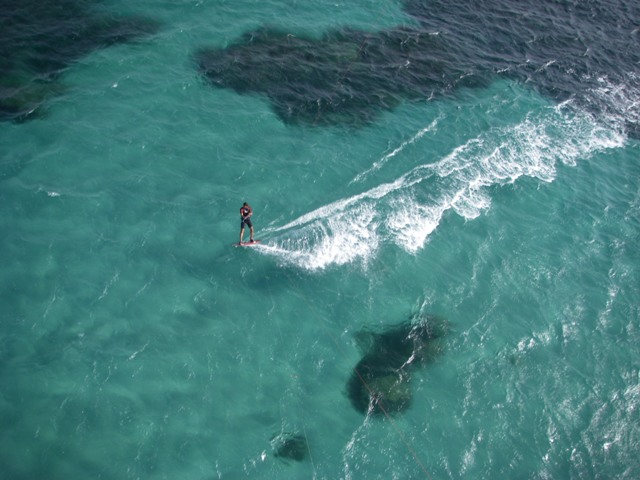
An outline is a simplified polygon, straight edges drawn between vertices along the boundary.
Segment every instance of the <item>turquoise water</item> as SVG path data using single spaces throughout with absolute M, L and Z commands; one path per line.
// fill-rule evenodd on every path
M 314 34 L 346 24 L 373 30 L 411 22 L 397 5 L 372 2 L 260 2 L 114 3 L 103 8 L 123 13 L 151 12 L 166 25 L 154 38 L 95 51 L 69 67 L 61 79 L 66 92 L 48 105 L 46 115 L 26 123 L 0 123 L 1 260 L 0 401 L 2 478 L 348 478 L 635 478 L 638 474 L 640 247 L 640 145 L 623 131 L 640 97 L 635 89 L 605 81 L 595 95 L 629 115 L 594 116 L 570 100 L 557 104 L 521 82 L 504 78 L 430 102 L 404 102 L 361 129 L 283 124 L 263 97 L 210 88 L 194 67 L 189 55 L 203 44 L 223 46 L 252 27 L 274 23 Z M 416 314 L 444 317 L 451 326 L 440 355 L 412 375 L 412 407 L 396 416 L 364 417 L 351 406 L 344 387 L 361 354 L 357 332 L 396 325 Z M 274 457 L 274 435 L 301 432 L 308 445 L 302 463 Z M 238 250 L 238 208 L 248 200 L 261 246 Z

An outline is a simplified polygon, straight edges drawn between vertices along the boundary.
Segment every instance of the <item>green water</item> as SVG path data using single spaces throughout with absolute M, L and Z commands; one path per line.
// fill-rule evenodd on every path
M 150 41 L 96 52 L 64 73 L 68 93 L 55 101 L 44 118 L 22 124 L 0 124 L 1 179 L 0 394 L 2 478 L 363 478 L 633 478 L 637 470 L 639 383 L 640 188 L 639 145 L 569 105 L 557 106 L 522 85 L 504 81 L 435 102 L 405 104 L 360 130 L 283 126 L 263 99 L 210 88 L 199 78 L 187 55 L 204 40 L 220 44 L 286 10 L 298 28 L 319 31 L 333 25 L 315 15 L 334 4 L 303 5 L 257 3 L 249 16 L 247 2 L 221 10 L 193 1 L 192 10 L 162 5 L 157 13 L 174 19 L 173 28 Z M 355 339 L 359 331 L 398 324 L 416 313 L 439 315 L 452 325 L 441 354 L 412 377 L 413 406 L 391 418 L 365 418 L 352 408 L 344 384 L 362 354 Z M 274 458 L 272 436 L 289 431 L 303 432 L 309 451 L 303 463 Z M 358 1 L 340 17 L 381 29 L 380 10 L 393 25 L 400 13 Z M 238 210 L 244 200 L 252 204 L 259 247 L 237 250 Z M 238 8 L 245 22 L 224 22 Z M 210 30 L 212 11 L 223 12 Z

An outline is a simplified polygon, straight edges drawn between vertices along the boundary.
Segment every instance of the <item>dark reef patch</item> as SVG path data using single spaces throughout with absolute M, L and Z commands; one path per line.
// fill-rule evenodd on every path
M 443 94 L 457 86 L 484 84 L 485 79 L 471 71 L 448 61 L 450 56 L 439 36 L 407 28 L 371 33 L 346 29 L 326 33 L 322 39 L 316 40 L 274 29 L 262 29 L 246 34 L 225 49 L 203 49 L 195 55 L 200 72 L 215 86 L 232 89 L 240 94 L 261 93 L 269 99 L 275 112 L 286 124 L 304 123 L 317 125 L 346 124 L 361 125 L 372 121 L 380 111 L 394 109 L 404 98 L 415 99 L 428 98 L 436 94 Z
M 441 352 L 443 347 L 439 340 L 448 332 L 448 324 L 443 320 L 433 316 L 422 317 L 416 316 L 409 321 L 392 327 L 381 333 L 364 331 L 359 334 L 358 339 L 364 354 L 355 367 L 347 383 L 347 394 L 354 408 L 359 412 L 365 414 L 397 413 L 406 410 L 412 404 L 412 394 L 410 382 L 412 368 L 425 364 Z
M 306 38 L 293 32 L 275 28 L 264 28 L 244 35 L 225 48 L 203 48 L 195 56 L 199 70 L 213 86 L 231 89 L 241 94 L 256 93 L 266 97 L 279 117 L 286 123 L 321 125 L 341 124 L 359 126 L 373 121 L 380 112 L 390 110 L 405 100 L 428 100 L 450 94 L 462 86 L 482 86 L 500 76 L 507 76 L 532 86 L 541 93 L 557 101 L 573 98 L 581 105 L 596 113 L 610 114 L 610 101 L 600 101 L 592 91 L 601 87 L 602 77 L 615 84 L 640 83 L 636 73 L 640 58 L 638 23 L 640 3 L 629 0 L 612 0 L 616 5 L 612 8 L 605 2 L 571 2 L 514 0 L 506 3 L 500 0 L 464 0 L 454 3 L 444 0 L 404 0 L 400 3 L 414 24 L 377 32 L 365 32 L 347 28 L 328 32 L 320 39 Z M 627 18 L 616 18 L 616 12 L 629 11 Z
M 61 93 L 65 89 L 57 80 L 62 71 L 78 59 L 94 50 L 140 38 L 158 31 L 158 25 L 149 19 L 130 17 L 116 17 L 103 15 L 93 8 L 94 2 L 87 0 L 0 0 L 0 15 L 2 27 L 0 31 L 0 120 L 22 121 L 33 117 L 49 99 Z
M 271 442 L 275 457 L 285 461 L 290 460 L 299 461 L 297 462 L 303 461 L 306 457 L 308 450 L 306 438 L 302 434 L 294 433 L 280 433 L 272 437 Z
M 605 106 L 598 103 L 588 91 L 602 87 L 602 79 L 606 78 L 614 84 L 633 82 L 638 86 L 635 73 L 640 62 L 638 23 L 640 16 L 640 3 L 633 0 L 622 0 L 573 2 L 513 0 L 463 0 L 454 4 L 443 0 L 403 0 L 404 9 L 424 30 L 441 32 L 454 56 L 462 63 L 473 65 L 480 70 L 489 70 L 503 74 L 531 85 L 544 95 L 558 101 L 574 98 L 592 111 L 601 112 Z M 627 12 L 627 16 L 620 16 L 620 12 Z

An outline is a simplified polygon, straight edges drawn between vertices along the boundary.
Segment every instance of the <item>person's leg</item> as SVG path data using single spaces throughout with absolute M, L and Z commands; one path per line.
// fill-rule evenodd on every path
M 253 242 L 254 240 L 254 229 L 252 225 L 250 228 L 250 241 Z
M 242 242 L 244 231 L 244 226 L 242 226 L 240 232 L 240 236 L 239 243 L 243 243 Z

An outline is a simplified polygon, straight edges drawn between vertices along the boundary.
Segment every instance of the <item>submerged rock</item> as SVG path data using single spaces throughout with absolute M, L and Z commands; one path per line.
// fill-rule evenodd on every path
M 352 402 L 358 411 L 365 413 L 371 409 L 373 413 L 380 413 L 383 409 L 387 413 L 395 413 L 404 411 L 409 407 L 412 401 L 412 394 L 409 381 L 410 377 L 405 371 L 382 376 L 371 376 L 370 378 L 366 375 L 361 379 L 354 380 L 361 384 L 363 380 L 366 384 L 365 388 L 360 388 L 358 384 L 352 386 L 353 392 L 360 396 L 357 398 L 352 398 Z
M 281 433 L 272 437 L 271 442 L 275 457 L 285 460 L 303 461 L 306 457 L 308 450 L 306 439 L 302 434 L 292 433 Z
M 364 355 L 355 367 L 347 383 L 347 393 L 354 408 L 362 414 L 398 413 L 406 410 L 412 404 L 412 395 L 410 383 L 410 369 L 414 366 L 423 365 L 442 351 L 442 344 L 437 340 L 444 336 L 447 330 L 447 323 L 435 317 L 428 317 L 424 319 L 416 319 L 390 328 L 382 333 L 362 332 L 357 337 L 364 351 Z

